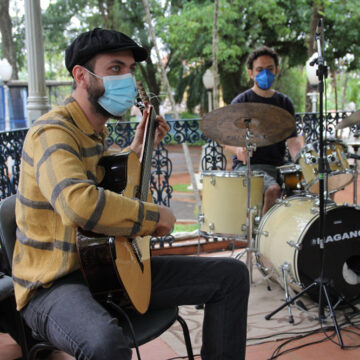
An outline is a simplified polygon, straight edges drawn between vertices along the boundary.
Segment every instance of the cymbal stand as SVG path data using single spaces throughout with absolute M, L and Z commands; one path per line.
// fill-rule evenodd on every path
M 252 268 L 253 270 L 252 254 L 255 250 L 253 235 L 253 214 L 256 208 L 251 208 L 251 169 L 250 160 L 252 151 L 256 151 L 256 145 L 251 143 L 251 138 L 255 137 L 251 132 L 249 128 L 250 123 L 252 119 L 245 119 L 244 122 L 246 126 L 246 162 L 247 166 L 246 175 L 247 197 L 246 227 L 247 235 L 247 248 L 235 257 L 239 260 L 244 253 L 248 254 L 246 260 L 247 267 L 249 271 L 250 283 L 253 283 Z
M 341 348 L 344 348 L 343 341 L 338 326 L 335 314 L 328 294 L 327 287 L 329 281 L 324 277 L 325 259 L 325 222 L 324 179 L 326 180 L 326 173 L 328 165 L 326 156 L 324 158 L 324 148 L 323 133 L 324 129 L 323 122 L 323 105 L 324 83 L 323 81 L 327 74 L 327 70 L 322 53 L 322 49 L 321 42 L 323 36 L 323 19 L 321 18 L 319 22 L 315 36 L 318 50 L 318 57 L 312 64 L 313 66 L 316 62 L 318 65 L 317 75 L 319 79 L 319 120 L 320 124 L 319 129 L 319 144 L 320 152 L 318 162 L 319 194 L 319 222 L 320 272 L 319 277 L 314 280 L 314 282 L 307 286 L 305 289 L 298 293 L 292 298 L 287 298 L 284 304 L 279 307 L 274 311 L 266 316 L 265 319 L 268 320 L 276 313 L 286 306 L 293 303 L 296 299 L 314 287 L 319 287 L 319 300 L 318 321 L 322 324 L 324 320 L 324 302 L 326 301 L 329 310 L 330 316 L 333 321 L 334 326 L 339 342 Z
M 358 158 L 357 154 L 359 147 L 359 145 L 352 145 L 355 154 L 354 159 L 354 170 L 353 189 L 353 204 L 357 205 L 357 188 L 358 170 Z

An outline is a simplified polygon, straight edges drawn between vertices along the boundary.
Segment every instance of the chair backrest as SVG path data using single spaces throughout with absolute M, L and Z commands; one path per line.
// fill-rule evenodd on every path
M 12 195 L 6 198 L 5 198 L 0 201 L 0 239 L 1 245 L 5 259 L 9 263 L 5 266 L 11 271 L 12 257 L 16 239 L 16 226 L 15 209 L 15 205 L 16 195 Z

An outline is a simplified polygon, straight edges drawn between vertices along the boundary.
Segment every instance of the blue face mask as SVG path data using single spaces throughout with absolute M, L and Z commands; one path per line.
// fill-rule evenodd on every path
M 272 72 L 267 69 L 263 69 L 256 77 L 256 82 L 261 89 L 266 90 L 270 88 L 274 82 L 275 76 Z
M 138 93 L 135 81 L 133 75 L 129 73 L 122 75 L 107 76 L 101 77 L 88 70 L 87 71 L 91 74 L 98 78 L 103 80 L 105 92 L 98 100 L 98 103 L 106 110 L 111 114 L 115 116 L 120 116 L 124 114 L 135 103 L 135 99 Z

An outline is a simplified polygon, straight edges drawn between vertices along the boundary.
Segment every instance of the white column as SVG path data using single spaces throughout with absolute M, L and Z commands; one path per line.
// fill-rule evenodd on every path
M 4 90 L 4 94 L 5 110 L 5 131 L 9 131 L 10 129 L 10 123 L 9 104 L 9 89 L 7 83 L 8 82 L 4 82 L 4 87 L 3 85 Z
M 45 81 L 44 58 L 42 28 L 40 0 L 25 0 L 25 33 L 27 54 L 28 72 L 28 102 L 27 106 L 28 114 L 28 126 L 30 126 L 36 119 L 49 110 L 48 97 L 47 97 Z
M 312 111 L 313 113 L 317 112 L 317 98 L 319 94 L 316 92 L 311 92 L 306 94 L 310 97 L 312 105 Z

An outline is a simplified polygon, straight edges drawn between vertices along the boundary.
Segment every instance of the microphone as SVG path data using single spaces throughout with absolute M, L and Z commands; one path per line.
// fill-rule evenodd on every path
M 316 47 L 317 43 L 317 39 L 320 38 L 323 43 L 324 36 L 323 35 L 323 20 L 324 19 L 320 18 L 316 27 L 314 39 L 313 45 L 313 49 L 314 49 L 318 48 Z
M 323 23 L 322 18 L 320 18 L 318 24 L 316 28 L 315 35 L 320 36 L 322 32 L 323 27 Z
M 360 160 L 360 155 L 354 154 L 348 154 L 348 157 L 353 159 Z

